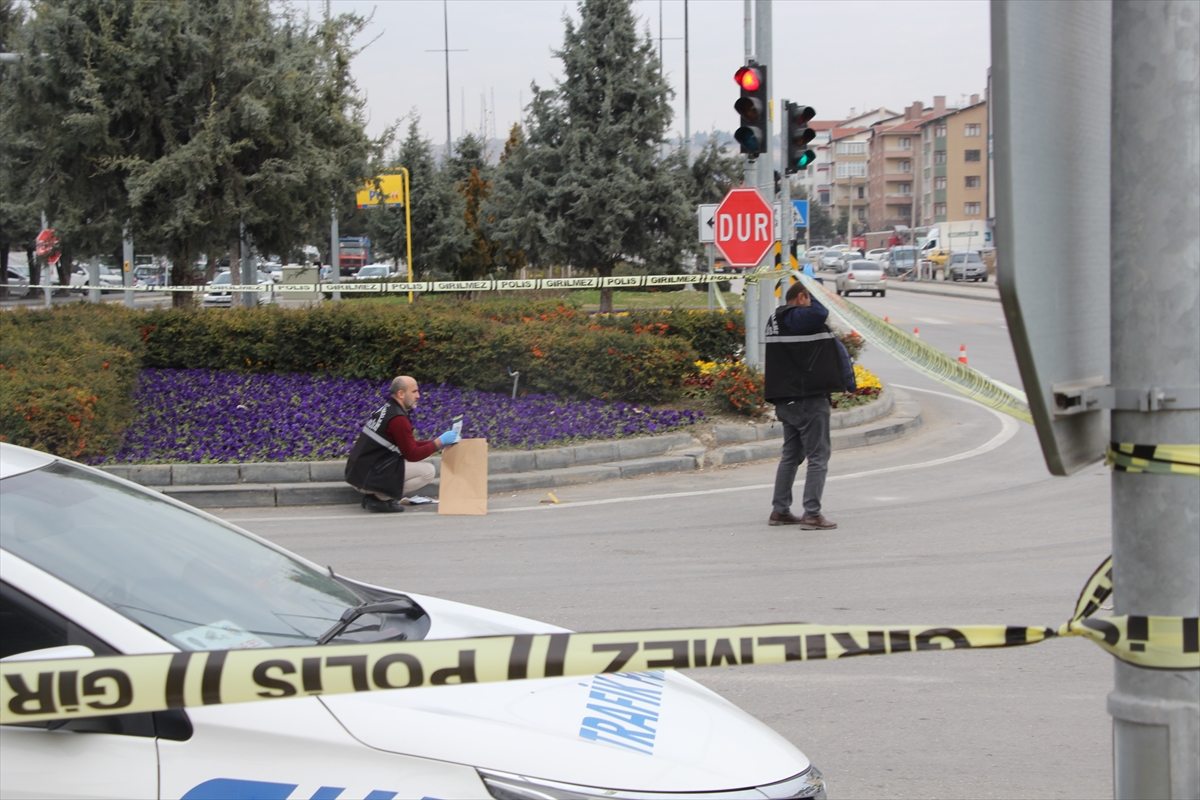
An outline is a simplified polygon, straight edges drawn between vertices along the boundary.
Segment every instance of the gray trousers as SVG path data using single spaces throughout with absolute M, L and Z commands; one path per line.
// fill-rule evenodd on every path
M 778 466 L 772 503 L 773 511 L 777 513 L 790 513 L 793 496 L 793 486 L 800 463 L 807 458 L 808 464 L 803 497 L 804 515 L 820 516 L 822 498 L 831 450 L 830 435 L 831 406 L 826 396 L 817 396 L 776 405 L 776 416 L 785 429 L 781 460 Z

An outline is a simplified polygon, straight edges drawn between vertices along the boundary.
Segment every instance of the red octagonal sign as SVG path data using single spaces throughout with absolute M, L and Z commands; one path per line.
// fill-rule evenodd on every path
M 760 264 L 774 243 L 773 209 L 756 188 L 744 187 L 731 189 L 717 208 L 714 217 L 714 236 L 716 244 L 732 267 L 754 267 Z

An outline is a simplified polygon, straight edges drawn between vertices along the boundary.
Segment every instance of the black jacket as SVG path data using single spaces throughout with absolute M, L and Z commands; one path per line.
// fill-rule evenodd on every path
M 390 399 L 373 413 L 362 429 L 348 458 L 345 470 L 345 480 L 351 485 L 360 490 L 379 493 L 398 499 L 404 490 L 405 460 L 398 446 L 385 436 L 389 422 L 397 416 L 409 415 L 394 399 Z
M 766 401 L 776 403 L 856 389 L 853 371 L 846 349 L 825 323 L 829 312 L 815 299 L 810 307 L 788 306 L 777 308 L 768 321 L 765 331 L 766 354 L 764 394 Z

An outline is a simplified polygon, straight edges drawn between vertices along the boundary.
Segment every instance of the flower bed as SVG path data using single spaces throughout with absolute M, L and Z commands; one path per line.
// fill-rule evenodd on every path
M 234 462 L 338 459 L 346 456 L 367 416 L 384 401 L 387 382 L 298 373 L 281 375 L 202 370 L 145 369 L 133 394 L 134 418 L 125 433 L 122 446 L 102 463 L 153 462 Z M 463 436 L 488 438 L 491 447 L 530 448 L 579 440 L 604 439 L 665 432 L 702 420 L 702 411 L 658 411 L 624 402 L 608 403 L 597 400 L 574 401 L 543 395 L 525 395 L 513 400 L 502 394 L 459 389 L 444 385 L 421 385 L 422 398 L 413 418 L 418 438 L 430 438 L 449 428 L 454 415 L 464 415 Z
M 882 390 L 882 384 L 876 375 L 868 369 L 859 364 L 855 364 L 854 368 L 856 383 L 859 389 L 853 393 L 836 393 L 831 396 L 831 406 L 835 409 L 846 409 L 864 405 L 877 399 Z

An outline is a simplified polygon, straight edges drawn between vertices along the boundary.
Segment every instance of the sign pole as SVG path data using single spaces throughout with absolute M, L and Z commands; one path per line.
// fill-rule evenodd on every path
M 1141 444 L 1195 444 L 1200 430 L 1196 366 L 1200 361 L 1200 316 L 1196 315 L 1200 286 L 1200 157 L 1200 70 L 1195 45 L 1200 35 L 1200 18 L 1187 0 L 1119 0 L 1112 3 L 1112 184 L 1123 190 L 1111 199 L 1111 347 L 1113 387 L 1142 390 L 1150 396 L 1145 410 L 1118 403 L 1111 416 L 1112 441 Z M 1200 495 L 1194 478 L 1113 471 L 1112 501 L 1115 614 L 1200 616 Z M 1115 661 L 1115 689 L 1107 698 L 1113 721 L 1114 793 L 1117 798 L 1147 797 L 1184 798 L 1200 796 L 1200 674 L 1194 671 L 1146 670 Z M 1191 403 L 1177 403 L 1184 408 L 1158 409 L 1153 395 L 1161 385 L 1191 390 Z M 1144 276 L 1146 263 L 1173 264 L 1177 268 Z
M 127 287 L 124 293 L 124 302 L 127 307 L 135 308 L 135 294 L 129 287 L 133 287 L 135 278 L 134 267 L 134 244 L 127 227 L 123 230 L 122 244 L 123 252 L 122 278 L 123 277 L 123 286 Z

